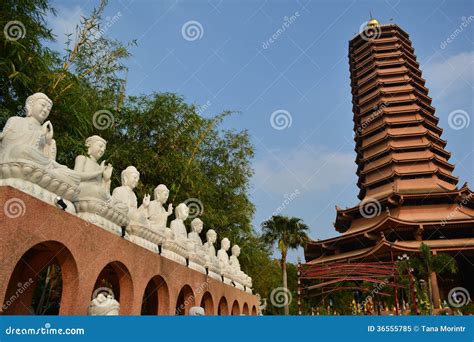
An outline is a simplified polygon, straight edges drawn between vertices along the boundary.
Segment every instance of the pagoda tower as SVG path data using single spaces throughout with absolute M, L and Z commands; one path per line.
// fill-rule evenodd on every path
M 335 228 L 341 235 L 331 239 L 310 241 L 305 250 L 306 263 L 302 268 L 308 270 L 305 276 L 300 276 L 302 286 L 310 284 L 312 280 L 310 274 L 317 274 L 318 269 L 344 263 L 393 262 L 399 254 L 416 255 L 420 250 L 421 243 L 428 245 L 434 255 L 439 252 L 449 253 L 456 258 L 460 270 L 455 284 L 442 284 L 439 291 L 436 274 L 432 274 L 434 305 L 439 306 L 441 297 L 439 293 L 447 293 L 452 286 L 462 284 L 474 295 L 474 196 L 467 184 L 457 188 L 458 178 L 453 175 L 454 165 L 449 163 L 450 153 L 445 149 L 446 141 L 441 138 L 442 133 L 418 63 L 408 34 L 396 24 L 382 25 L 375 19 L 371 19 L 361 32 L 349 41 L 349 59 L 353 109 L 354 134 L 360 203 L 353 207 L 344 209 L 337 208 Z M 316 285 L 310 288 L 320 288 Z

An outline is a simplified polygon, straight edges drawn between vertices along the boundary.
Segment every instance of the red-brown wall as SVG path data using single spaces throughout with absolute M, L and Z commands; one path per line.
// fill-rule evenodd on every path
M 120 315 L 140 315 L 143 297 L 147 285 L 153 278 L 158 289 L 158 313 L 171 315 L 175 313 L 176 304 L 180 291 L 184 288 L 186 314 L 190 306 L 200 305 L 203 297 L 207 313 L 218 314 L 218 304 L 224 296 L 230 315 L 237 307 L 240 314 L 246 306 L 251 314 L 255 314 L 258 302 L 256 297 L 215 280 L 145 249 L 107 231 L 11 187 L 2 186 L 0 191 L 0 300 L 4 305 L 3 310 L 5 314 L 28 314 L 28 310 L 39 273 L 53 260 L 60 265 L 63 280 L 60 311 L 60 315 L 86 315 L 89 304 L 99 276 L 107 265 L 111 265 L 117 276 L 119 288 Z M 11 208 L 6 208 L 7 200 L 11 206 L 14 198 L 20 210 L 12 215 Z M 31 277 L 32 282 L 18 297 L 18 288 L 27 283 Z M 9 305 L 5 306 L 7 300 Z

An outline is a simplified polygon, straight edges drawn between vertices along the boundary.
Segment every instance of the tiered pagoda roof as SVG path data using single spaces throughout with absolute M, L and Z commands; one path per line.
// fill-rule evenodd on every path
M 335 227 L 342 235 L 331 239 L 310 241 L 305 250 L 305 256 L 308 263 L 329 263 L 379 255 L 375 259 L 383 258 L 384 250 L 418 249 L 421 241 L 440 250 L 453 248 L 474 250 L 474 195 L 467 185 L 457 188 L 458 178 L 453 175 L 454 165 L 449 163 L 450 153 L 445 149 L 446 141 L 441 138 L 443 130 L 439 127 L 437 118 L 408 34 L 397 25 L 381 25 L 373 19 L 364 31 L 355 36 L 349 43 L 349 59 L 351 78 L 355 146 L 360 204 L 348 209 L 337 208 Z

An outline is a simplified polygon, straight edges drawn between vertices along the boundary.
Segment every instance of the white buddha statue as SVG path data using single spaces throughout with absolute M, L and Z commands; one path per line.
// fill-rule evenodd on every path
M 88 310 L 88 315 L 95 316 L 110 316 L 119 315 L 120 305 L 118 301 L 114 299 L 112 295 L 106 295 L 103 293 L 99 293 L 96 298 L 93 299 L 90 304 Z
M 188 256 L 192 246 L 192 242 L 188 240 L 186 227 L 184 222 L 187 218 L 189 214 L 189 209 L 184 203 L 180 203 L 175 209 L 175 219 L 171 221 L 170 228 L 165 229 L 166 240 L 163 244 L 162 249 L 162 255 L 181 264 L 186 265 Z
M 122 186 L 118 187 L 113 190 L 112 197 L 115 201 L 121 202 L 126 204 L 128 208 L 128 216 L 130 221 L 127 227 L 127 231 L 130 236 L 130 241 L 150 250 L 157 253 L 159 252 L 158 244 L 161 239 L 151 228 L 150 223 L 146 216 L 146 211 L 150 203 L 150 197 L 148 194 L 144 196 L 142 206 L 138 209 L 138 202 L 134 190 L 138 184 L 140 175 L 137 169 L 133 166 L 128 166 L 121 174 L 121 178 Z
M 55 161 L 56 153 L 56 143 L 53 137 L 54 132 L 51 122 L 46 120 L 52 107 L 52 102 L 44 93 L 35 93 L 27 98 L 25 105 L 26 117 L 13 116 L 8 119 L 0 137 L 0 185 L 10 185 L 18 188 L 49 203 L 54 204 L 57 196 L 62 197 L 68 205 L 66 210 L 74 212 L 74 206 L 69 202 L 77 197 L 80 178 L 71 170 Z
M 217 239 L 217 233 L 213 229 L 209 229 L 206 234 L 206 239 L 208 240 L 204 243 L 203 247 L 206 252 L 207 256 L 207 261 L 208 275 L 212 278 L 217 280 L 222 281 L 220 270 L 219 260 L 217 259 L 216 252 L 214 245 Z
M 202 232 L 203 226 L 203 221 L 198 218 L 194 218 L 191 222 L 192 231 L 188 234 L 188 238 L 191 243 L 191 248 L 189 256 L 189 263 L 188 267 L 196 270 L 202 273 L 207 274 L 206 269 L 206 265 L 207 255 L 204 249 L 203 244 L 201 238 L 199 234 Z
M 238 256 L 239 256 L 241 251 L 239 246 L 238 245 L 234 245 L 231 250 L 232 253 L 229 259 L 229 263 L 230 267 L 232 270 L 232 280 L 233 280 L 236 287 L 242 290 L 244 290 L 244 285 L 247 277 L 243 271 L 241 271 L 240 261 L 239 263 Z
M 229 256 L 227 251 L 229 250 L 230 246 L 230 242 L 228 238 L 223 238 L 221 241 L 221 248 L 217 253 L 217 257 L 219 261 L 220 266 L 221 274 L 223 278 L 223 282 L 227 284 L 231 284 L 232 272 L 229 261 Z
M 137 169 L 133 166 L 128 166 L 121 174 L 121 186 L 114 189 L 112 196 L 115 201 L 121 202 L 126 204 L 128 208 L 128 215 L 130 219 L 130 224 L 141 224 L 147 226 L 149 223 L 142 211 L 138 209 L 138 203 L 136 193 L 135 195 L 134 190 L 138 184 L 139 180 L 140 174 Z M 141 208 L 147 209 L 150 202 L 150 197 L 148 194 L 144 196 Z
M 104 154 L 107 142 L 99 136 L 95 135 L 86 139 L 85 144 L 88 149 L 87 156 L 81 155 L 76 157 L 74 169 L 81 179 L 79 186 L 79 193 L 78 200 L 74 202 L 78 216 L 84 219 L 100 226 L 119 235 L 123 234 L 120 227 L 128 225 L 128 206 L 124 203 L 118 201 L 110 196 L 110 187 L 113 168 L 110 164 L 105 165 L 105 161 L 98 163 L 99 160 Z
M 148 208 L 140 208 L 146 215 L 153 229 L 163 231 L 167 227 L 167 223 L 168 217 L 172 214 L 173 210 L 172 204 L 169 204 L 167 210 L 165 210 L 164 205 L 167 201 L 169 196 L 169 191 L 165 184 L 160 184 L 155 188 L 154 193 L 154 200 L 149 203 Z

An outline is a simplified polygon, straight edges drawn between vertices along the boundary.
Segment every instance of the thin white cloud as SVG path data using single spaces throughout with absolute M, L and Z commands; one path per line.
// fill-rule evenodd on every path
M 312 191 L 327 191 L 339 185 L 347 183 L 347 181 L 354 178 L 356 166 L 354 162 L 355 157 L 354 153 L 342 152 L 335 150 L 331 150 L 324 146 L 308 145 L 296 151 L 284 150 L 274 150 L 269 153 L 265 152 L 265 157 L 259 160 L 254 164 L 255 170 L 255 175 L 253 181 L 254 188 L 260 188 L 266 191 L 280 196 L 291 192 L 298 188 L 301 192 Z
M 450 96 L 457 93 L 463 92 L 467 90 L 472 91 L 471 89 L 474 85 L 474 51 L 469 52 L 463 52 L 441 61 L 436 61 L 428 64 L 423 71 L 423 76 L 427 81 L 427 85 L 430 89 L 430 95 L 434 98 L 445 99 Z

